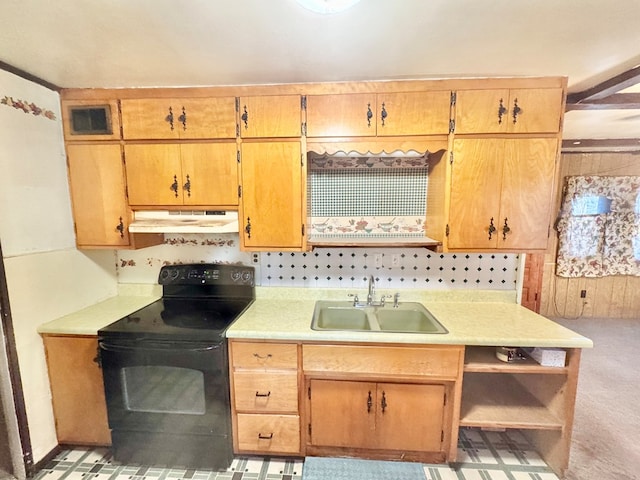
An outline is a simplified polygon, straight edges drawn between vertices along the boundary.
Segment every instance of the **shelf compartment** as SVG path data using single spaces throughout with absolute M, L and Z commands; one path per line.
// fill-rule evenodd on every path
M 543 403 L 528 391 L 514 376 L 509 374 L 497 375 L 490 373 L 464 373 L 460 426 L 471 427 L 558 430 L 563 429 L 563 420 L 553 413 L 548 406 Z
M 567 367 L 550 367 L 541 365 L 531 358 L 528 358 L 509 363 L 504 362 L 498 359 L 495 355 L 495 347 L 466 347 L 465 353 L 464 372 L 489 373 L 505 373 L 558 374 L 566 375 L 568 371 Z

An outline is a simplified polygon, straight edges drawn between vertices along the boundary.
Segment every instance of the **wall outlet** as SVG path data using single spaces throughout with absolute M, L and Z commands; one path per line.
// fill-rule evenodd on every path
M 392 267 L 399 267 L 400 265 L 400 254 L 393 254 L 392 257 Z
M 252 255 L 252 264 L 259 264 L 260 262 L 260 254 L 257 252 L 253 252 Z
M 586 298 L 587 292 L 586 290 L 581 290 L 580 294 L 580 298 Z
M 383 266 L 383 260 L 384 254 L 380 253 L 376 253 L 375 255 L 374 253 L 374 264 L 375 268 L 382 268 Z

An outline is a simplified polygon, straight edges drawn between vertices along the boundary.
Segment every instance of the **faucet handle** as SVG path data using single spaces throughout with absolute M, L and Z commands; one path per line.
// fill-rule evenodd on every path
M 354 307 L 358 305 L 359 301 L 358 295 L 356 294 L 347 294 L 348 297 L 353 297 L 353 305 Z
M 386 294 L 381 296 L 380 301 L 381 306 L 384 306 L 385 304 L 385 299 L 390 298 L 392 298 L 392 295 L 388 294 L 388 295 Z
M 398 301 L 400 294 L 401 293 L 397 292 L 393 295 L 394 302 L 393 306 L 395 307 L 393 308 L 398 308 Z

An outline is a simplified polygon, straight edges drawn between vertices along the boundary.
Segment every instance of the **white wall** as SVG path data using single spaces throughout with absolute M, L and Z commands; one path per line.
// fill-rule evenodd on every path
M 53 113 L 54 120 L 0 103 L 0 240 L 2 244 L 11 312 L 32 446 L 34 462 L 38 462 L 57 445 L 42 341 L 36 330 L 38 325 L 117 294 L 115 259 L 114 251 L 81 252 L 76 250 L 67 180 L 67 174 L 58 94 L 7 72 L 0 71 L 0 101 L 6 97 L 21 100 Z

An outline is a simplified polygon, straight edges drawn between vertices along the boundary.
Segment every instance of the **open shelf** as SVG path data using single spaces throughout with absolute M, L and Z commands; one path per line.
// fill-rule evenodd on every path
M 531 394 L 511 375 L 494 375 L 490 373 L 472 373 L 464 375 L 460 425 L 471 427 L 561 430 L 564 422 L 548 408 Z
M 495 347 L 466 347 L 465 354 L 464 372 L 491 373 L 527 373 L 538 374 L 542 373 L 547 374 L 567 374 L 568 370 L 567 367 L 554 367 L 542 366 L 533 359 L 529 358 L 508 363 L 499 360 L 495 355 Z

